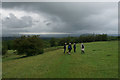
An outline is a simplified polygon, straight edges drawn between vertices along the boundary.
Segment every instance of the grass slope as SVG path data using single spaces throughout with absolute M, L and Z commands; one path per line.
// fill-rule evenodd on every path
M 116 41 L 109 41 L 107 42 L 99 42 L 85 43 L 85 54 L 81 54 L 80 48 L 80 44 L 77 44 L 77 51 L 75 54 L 72 50 L 72 54 L 71 55 L 65 54 L 63 54 L 63 49 L 54 50 L 54 51 L 47 52 L 43 54 L 35 56 L 24 58 L 13 60 L 4 61 L 2 66 L 3 68 L 3 78 L 117 78 L 118 76 L 118 42 Z

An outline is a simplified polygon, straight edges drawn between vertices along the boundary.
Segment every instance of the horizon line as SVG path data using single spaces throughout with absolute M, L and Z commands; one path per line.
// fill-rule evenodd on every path
M 40 34 L 44 35 L 48 35 L 51 34 L 49 35 L 61 34 L 74 34 L 72 33 L 65 33 L 53 32 L 44 32 L 38 33 L 26 32 L 21 32 L 23 33 L 18 33 L 20 34 L 31 35 L 29 34 L 33 35 L 31 34 L 36 35 Z

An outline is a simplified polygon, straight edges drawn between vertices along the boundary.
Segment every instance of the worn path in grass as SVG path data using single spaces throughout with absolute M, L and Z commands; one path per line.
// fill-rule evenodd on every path
M 71 54 L 72 53 L 71 55 L 65 54 L 63 54 L 63 49 L 59 49 L 54 51 L 47 52 L 43 54 L 35 56 L 24 58 L 14 60 L 10 60 L 3 62 L 3 78 L 117 78 L 118 76 L 118 42 L 116 41 L 108 41 L 106 42 L 97 42 L 85 43 L 85 54 L 81 54 L 80 49 L 80 44 L 77 44 L 77 51 L 75 54 L 72 50 Z

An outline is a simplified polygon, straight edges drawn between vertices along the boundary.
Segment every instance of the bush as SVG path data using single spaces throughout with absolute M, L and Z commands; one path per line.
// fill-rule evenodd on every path
M 2 47 L 2 55 L 5 55 L 7 53 L 7 49 Z
M 49 40 L 44 40 L 44 48 L 48 48 L 51 47 Z
M 4 43 L 2 43 L 2 55 L 5 55 L 6 54 L 8 49 L 6 44 Z
M 26 54 L 26 56 L 31 56 L 43 53 L 43 42 L 38 35 L 33 35 L 35 36 L 21 36 L 21 37 L 16 39 L 15 41 L 14 39 L 14 46 L 18 53 L 19 54 Z
M 54 38 L 51 38 L 50 43 L 51 47 L 57 46 L 57 42 L 55 41 L 58 41 Z

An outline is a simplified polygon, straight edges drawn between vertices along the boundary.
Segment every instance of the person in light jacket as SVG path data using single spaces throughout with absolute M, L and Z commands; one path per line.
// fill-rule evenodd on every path
M 81 43 L 81 53 L 85 53 L 84 49 L 85 47 L 83 43 Z

